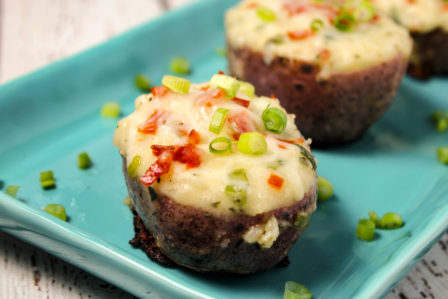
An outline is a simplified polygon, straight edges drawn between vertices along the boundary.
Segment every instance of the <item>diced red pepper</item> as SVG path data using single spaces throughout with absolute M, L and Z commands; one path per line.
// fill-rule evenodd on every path
M 191 130 L 188 136 L 188 143 L 191 144 L 195 145 L 200 143 L 201 138 L 199 133 L 193 129 L 194 130 Z
M 155 110 L 151 116 L 144 122 L 139 125 L 138 130 L 140 133 L 149 134 L 155 134 L 157 130 L 160 123 L 165 123 L 166 121 L 165 117 L 166 113 L 167 112 L 163 111 Z
M 280 190 L 282 187 L 284 183 L 284 179 L 281 177 L 277 175 L 271 173 L 269 178 L 268 180 L 268 184 L 275 189 Z
M 288 32 L 288 37 L 292 40 L 303 40 L 313 35 L 314 35 L 314 31 L 311 29 L 305 29 L 307 30 L 296 31 L 292 31 Z
M 151 91 L 154 97 L 157 98 L 161 98 L 163 97 L 170 91 L 169 88 L 166 87 L 162 85 L 160 86 L 156 86 L 152 88 L 151 87 Z
M 250 101 L 249 101 L 235 97 L 234 96 L 233 100 L 236 104 L 240 105 L 246 108 L 248 108 L 250 104 Z

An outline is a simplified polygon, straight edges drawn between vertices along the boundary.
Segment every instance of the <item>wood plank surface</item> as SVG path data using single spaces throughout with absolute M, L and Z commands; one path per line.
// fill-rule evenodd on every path
M 81 51 L 93 45 L 98 44 L 117 34 L 157 16 L 168 9 L 184 5 L 193 0 L 76 0 L 0 0 L 0 84 L 57 60 Z M 42 250 L 21 241 L 0 231 L 0 299 L 8 298 L 133 298 L 132 295 L 61 260 L 48 254 Z M 447 232 L 386 298 L 391 299 L 402 298 L 448 298 L 448 234 Z

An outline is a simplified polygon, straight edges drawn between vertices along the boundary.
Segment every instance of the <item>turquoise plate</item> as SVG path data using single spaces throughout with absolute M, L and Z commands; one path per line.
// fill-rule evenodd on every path
M 162 76 L 169 72 L 168 65 L 173 56 L 183 55 L 191 61 L 194 71 L 188 78 L 195 82 L 208 80 L 217 70 L 226 69 L 226 59 L 216 54 L 216 47 L 224 45 L 223 12 L 237 1 L 206 0 L 170 13 L 95 48 L 8 83 L 0 87 L 0 168 L 2 185 L 21 185 L 17 200 L 0 192 L 0 229 L 27 241 L 140 297 L 255 298 L 281 298 L 286 280 L 298 281 L 311 289 L 315 298 L 373 298 L 385 295 L 414 264 L 448 226 L 448 167 L 437 162 L 435 151 L 438 146 L 448 146 L 448 134 L 437 134 L 427 117 L 436 109 L 448 109 L 448 81 L 434 80 L 423 83 L 406 78 L 391 109 L 360 141 L 345 147 L 315 152 L 319 162 L 319 172 L 334 184 L 336 197 L 319 206 L 308 229 L 289 254 L 291 264 L 285 268 L 276 268 L 255 275 L 239 277 L 218 277 L 197 274 L 183 269 L 168 269 L 150 261 L 141 251 L 132 248 L 127 242 L 133 237 L 132 215 L 123 202 L 127 192 L 121 172 L 121 161 L 117 149 L 112 146 L 112 137 L 117 121 L 101 118 L 99 112 L 104 101 L 115 100 L 121 102 L 125 115 L 133 110 L 134 99 L 139 95 L 133 82 L 134 74 L 143 73 L 159 84 Z M 369 209 L 381 214 L 391 211 L 399 212 L 405 220 L 405 227 L 392 231 L 380 231 L 375 241 L 368 243 L 356 240 L 355 233 L 358 218 L 366 217 Z M 70 218 L 67 224 L 40 210 L 48 203 L 60 203 L 64 205 Z M 39 172 L 52 169 L 57 180 L 57 189 L 43 192 L 39 183 Z M 77 154 L 88 151 L 95 165 L 84 172 L 76 167 Z

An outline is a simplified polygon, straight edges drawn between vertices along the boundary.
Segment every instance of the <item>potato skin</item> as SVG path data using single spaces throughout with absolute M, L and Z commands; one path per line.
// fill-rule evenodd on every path
M 288 111 L 297 115 L 296 123 L 305 137 L 312 138 L 314 146 L 328 146 L 349 143 L 359 138 L 388 108 L 396 93 L 406 68 L 407 60 L 403 55 L 399 55 L 387 62 L 364 70 L 348 73 L 336 74 L 327 79 L 320 80 L 318 76 L 320 68 L 317 64 L 280 57 L 275 57 L 269 65 L 265 63 L 262 54 L 247 48 L 236 49 L 228 45 L 229 72 L 242 80 L 248 81 L 255 86 L 257 94 L 268 96 L 272 94 L 279 98 L 282 105 Z
M 414 46 L 408 70 L 409 74 L 418 79 L 427 79 L 435 75 L 448 75 L 448 32 L 444 31 L 441 29 L 437 29 L 427 33 L 412 32 L 411 35 L 414 41 Z
M 248 274 L 271 268 L 281 261 L 304 230 L 293 226 L 297 214 L 306 210 L 315 205 L 317 185 L 308 192 L 303 199 L 293 205 L 253 216 L 236 213 L 231 215 L 215 215 L 197 208 L 179 204 L 167 196 L 158 196 L 152 199 L 150 189 L 137 181 L 130 178 L 127 172 L 126 160 L 123 158 L 123 170 L 130 197 L 138 214 L 142 219 L 150 233 L 154 236 L 162 252 L 172 260 L 178 264 L 200 272 L 214 272 Z M 241 239 L 251 226 L 264 223 L 274 214 L 280 226 L 280 234 L 271 248 L 263 248 L 256 243 L 250 244 Z

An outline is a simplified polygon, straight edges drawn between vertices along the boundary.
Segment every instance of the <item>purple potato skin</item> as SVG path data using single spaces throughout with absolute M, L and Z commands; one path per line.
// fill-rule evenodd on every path
M 448 75 L 448 32 L 444 31 L 441 29 L 437 29 L 427 33 L 412 32 L 411 35 L 414 41 L 414 47 L 408 70 L 408 73 L 415 78 L 423 80 L 428 79 L 432 76 L 441 75 Z
M 269 65 L 265 63 L 262 54 L 246 48 L 235 49 L 228 45 L 229 72 L 240 79 L 251 83 L 255 86 L 257 94 L 266 96 L 275 95 L 287 111 L 296 114 L 296 123 L 303 135 L 312 138 L 314 146 L 324 147 L 343 144 L 352 142 L 360 138 L 375 121 L 384 114 L 395 96 L 402 78 L 406 70 L 407 60 L 403 55 L 398 55 L 389 61 L 364 70 L 353 72 L 336 74 L 327 79 L 319 79 L 320 66 L 313 63 L 280 57 L 275 57 Z
M 179 204 L 167 196 L 155 195 L 150 189 L 128 175 L 127 171 L 126 160 L 123 158 L 123 170 L 129 194 L 137 213 L 141 218 L 149 232 L 153 235 L 161 251 L 169 258 L 179 265 L 201 272 L 249 274 L 271 268 L 283 259 L 308 224 L 309 218 L 299 225 L 294 226 L 297 215 L 315 204 L 317 185 L 312 188 L 301 200 L 291 206 L 281 208 L 253 216 L 236 213 L 228 215 L 216 215 L 195 207 Z M 250 244 L 241 239 L 251 226 L 266 222 L 273 214 L 281 224 L 279 236 L 270 248 L 263 248 L 256 243 Z

